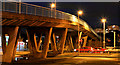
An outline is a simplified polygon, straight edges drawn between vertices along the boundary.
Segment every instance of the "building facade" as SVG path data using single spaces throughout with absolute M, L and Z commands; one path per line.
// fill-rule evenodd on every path
M 120 27 L 117 25 L 110 25 L 109 27 L 108 25 L 105 31 L 106 31 L 106 46 L 114 46 L 114 32 L 115 32 L 116 46 L 116 47 L 120 45 Z M 97 33 L 97 34 L 101 36 L 101 41 L 100 39 L 101 43 L 103 41 L 102 37 L 103 39 L 103 29 L 101 28 L 97 28 L 93 30 Z

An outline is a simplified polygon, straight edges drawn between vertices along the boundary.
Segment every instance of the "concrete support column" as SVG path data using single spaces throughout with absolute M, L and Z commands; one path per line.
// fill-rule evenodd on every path
M 5 27 L 1 28 L 4 29 L 3 32 L 5 34 L 6 32 L 9 36 L 8 46 L 7 46 L 4 54 L 3 55 L 2 61 L 4 62 L 8 62 L 8 63 L 12 62 L 13 57 L 14 53 L 14 50 L 17 50 L 14 48 L 18 45 L 14 43 L 16 43 L 16 40 L 19 27 Z M 5 42 L 4 44 L 6 44 Z M 4 35 L 3 35 L 3 36 L 4 36 Z
M 19 36 L 21 31 L 19 30 L 22 28 L 19 28 L 16 40 L 14 49 L 13 54 L 13 62 L 15 59 L 16 51 L 19 39 Z
M 37 46 L 36 34 L 34 32 L 34 45 L 33 46 L 38 53 L 37 49 L 38 45 Z
M 2 33 L 2 48 L 3 54 L 5 54 L 6 48 L 6 40 L 5 35 L 6 34 Z
M 49 42 L 51 37 L 52 29 L 54 28 L 50 28 L 46 33 L 45 35 L 45 39 L 42 52 L 42 56 L 40 57 L 45 58 L 47 57 L 48 47 L 49 49 Z
M 96 40 L 95 43 L 95 47 L 100 47 L 101 46 L 98 40 Z
M 64 50 L 68 52 L 69 50 L 70 52 L 70 50 L 69 46 L 70 47 L 69 43 L 70 41 L 68 36 L 67 39 L 65 43 L 65 47 Z
M 78 44 L 77 41 L 78 43 L 78 38 L 76 37 L 75 36 L 74 44 L 74 48 L 77 49 L 78 48 Z
M 37 35 L 39 36 L 39 41 L 36 43 L 38 43 L 37 46 L 37 51 L 39 51 L 42 40 L 41 41 L 42 37 L 42 34 Z
M 72 38 L 70 35 L 70 42 L 71 50 L 75 49 L 74 48 Z
M 72 40 L 72 38 L 73 37 L 69 36 L 68 35 L 66 44 L 66 48 L 68 51 L 72 51 L 74 48 Z
M 41 43 L 42 39 L 41 41 L 42 35 L 42 33 L 41 35 L 39 31 L 38 33 L 39 29 L 38 30 L 34 30 L 34 27 L 32 30 L 31 28 L 29 29 L 28 27 L 27 32 L 28 42 L 28 46 L 30 53 L 35 55 L 35 54 L 39 52 L 39 50 Z M 36 35 L 37 34 L 38 34 L 39 40 L 37 42 Z
M 56 42 L 55 33 L 53 33 L 51 37 L 51 46 L 52 50 L 56 52 L 57 51 Z
M 80 32 L 78 36 L 78 49 L 82 48 L 81 47 L 81 45 L 79 41 L 80 40 L 82 36 L 82 32 Z
M 60 50 L 60 42 L 58 42 L 57 45 L 57 50 Z
M 32 52 L 32 48 L 31 41 L 29 41 L 30 39 L 30 34 L 28 30 L 25 32 L 27 32 L 28 44 L 28 48 L 30 52 L 31 54 Z
M 83 43 L 83 47 L 87 46 L 86 45 L 88 36 L 84 36 L 86 37 L 83 37 L 84 41 Z
M 92 40 L 92 42 L 91 47 L 95 47 L 96 45 L 95 44 L 95 40 Z
M 17 40 L 15 43 L 15 47 L 13 53 L 13 60 L 15 60 L 16 51 L 19 39 L 18 40 L 19 35 L 18 35 L 16 40 Z
M 90 40 L 88 40 L 88 46 L 93 46 L 91 45 L 92 43 L 92 39 Z
M 64 32 L 62 33 L 62 37 L 60 42 L 61 46 L 60 44 L 60 48 L 59 52 L 62 54 L 64 50 L 64 46 L 67 34 L 68 29 L 66 28 Z
M 37 46 L 35 34 L 32 30 L 27 30 L 28 43 L 28 47 L 31 54 L 36 54 L 37 52 Z
M 39 50 L 41 43 L 42 39 L 41 41 L 42 35 L 43 34 L 38 34 L 39 40 L 37 42 L 36 35 L 38 33 L 34 34 L 34 39 L 35 47 L 38 53 L 39 51 Z
M 102 45 L 103 47 L 102 42 L 98 42 L 100 43 L 100 47 L 102 47 Z
M 51 40 L 50 38 L 51 44 L 51 50 L 53 51 L 54 50 L 53 45 L 52 34 L 51 36 Z

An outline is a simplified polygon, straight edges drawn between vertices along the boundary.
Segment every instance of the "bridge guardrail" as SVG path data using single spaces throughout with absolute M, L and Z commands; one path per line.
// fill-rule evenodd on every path
M 60 11 L 56 10 L 56 17 L 55 14 L 55 10 L 53 9 L 40 6 L 26 3 L 21 3 L 21 4 L 18 2 L 2 2 L 2 9 L 3 11 L 7 11 L 11 12 L 20 13 L 18 12 L 25 14 L 30 14 L 39 16 L 50 17 L 54 18 L 67 20 L 77 22 L 85 27 L 86 30 L 87 28 L 87 30 L 92 32 L 96 35 L 97 35 L 93 30 L 86 22 L 81 19 L 79 19 L 79 23 L 77 17 L 74 15 Z M 21 6 L 21 9 L 18 7 Z
M 78 20 L 76 16 L 71 14 L 56 10 L 56 17 L 55 14 L 55 10 L 53 9 L 48 8 L 36 5 L 29 4 L 25 3 L 21 3 L 20 7 L 21 5 L 21 9 L 20 13 L 29 14 L 36 15 L 40 16 L 49 17 L 60 19 L 63 19 L 71 21 L 78 22 Z M 19 2 L 3 2 L 2 6 L 3 4 L 2 10 L 5 11 L 14 12 L 19 13 L 19 9 L 20 11 L 19 6 Z M 84 22 L 79 20 L 79 21 L 82 26 Z

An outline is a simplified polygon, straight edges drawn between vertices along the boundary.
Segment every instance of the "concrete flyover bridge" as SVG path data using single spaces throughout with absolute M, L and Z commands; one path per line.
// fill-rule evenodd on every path
M 101 46 L 101 44 L 99 42 L 100 37 L 96 34 L 93 30 L 84 20 L 80 19 L 78 20 L 76 16 L 71 14 L 56 10 L 56 14 L 55 15 L 55 10 L 52 10 L 49 8 L 44 7 L 30 4 L 25 3 L 11 2 L 2 2 L 2 20 L 1 24 L 2 28 L 2 42 L 3 58 L 2 62 L 11 62 L 15 57 L 17 45 L 20 37 L 27 40 L 28 38 L 28 48 L 33 57 L 38 58 L 46 58 L 49 47 L 49 42 L 51 45 L 51 50 L 53 50 L 53 54 L 62 54 L 65 50 L 70 51 L 71 51 L 75 48 L 78 48 L 80 44 L 78 42 L 78 37 L 81 37 L 83 40 L 81 46 L 81 47 L 88 46 L 93 46 L 91 47 L 97 46 Z M 6 41 L 5 38 L 6 35 L 9 36 L 8 45 L 6 45 Z M 43 52 L 39 52 L 40 46 L 43 42 L 42 51 Z M 81 34 L 79 35 L 78 36 L 78 31 Z M 44 36 L 44 40 L 42 39 Z M 26 38 L 23 37 L 27 36 L 26 37 Z

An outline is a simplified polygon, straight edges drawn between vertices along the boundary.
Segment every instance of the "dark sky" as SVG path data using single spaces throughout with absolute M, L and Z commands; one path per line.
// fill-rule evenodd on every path
M 102 27 L 102 22 L 101 24 L 100 20 L 102 17 L 106 17 L 107 19 L 106 26 L 109 25 L 119 25 L 120 27 L 120 19 L 119 21 L 120 15 L 120 9 L 119 11 L 120 4 L 117 2 L 58 2 L 56 3 L 57 7 L 56 6 L 57 10 L 58 10 L 72 14 L 73 14 L 77 16 L 77 11 L 79 10 L 83 10 L 84 12 L 83 16 L 81 18 L 87 22 L 93 29 L 97 28 Z M 50 7 L 50 4 L 52 3 L 46 2 L 30 2 L 28 3 L 38 5 L 42 6 L 51 8 Z

